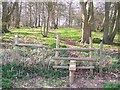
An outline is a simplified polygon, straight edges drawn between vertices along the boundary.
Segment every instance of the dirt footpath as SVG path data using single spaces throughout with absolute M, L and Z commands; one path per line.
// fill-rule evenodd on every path
M 80 74 L 77 78 L 76 76 L 75 82 L 70 86 L 70 88 L 103 88 L 104 83 L 108 82 L 113 83 L 120 83 L 120 75 L 118 72 L 117 74 L 113 73 L 107 73 L 102 76 L 104 77 L 99 77 L 98 75 L 92 76 L 94 77 L 83 75 L 80 76 Z M 69 86 L 70 85 L 66 85 L 65 87 L 69 87 Z

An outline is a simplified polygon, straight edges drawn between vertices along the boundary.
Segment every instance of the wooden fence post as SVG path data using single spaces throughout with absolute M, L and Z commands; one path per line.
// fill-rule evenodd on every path
M 60 44 L 60 35 L 58 33 L 56 36 L 56 48 L 59 48 Z M 56 51 L 55 53 L 55 57 L 58 57 L 59 55 L 59 51 Z M 59 62 L 59 60 L 56 60 L 56 66 Z
M 18 43 L 18 35 L 15 35 L 14 40 L 15 40 L 14 45 L 17 45 Z
M 42 48 L 42 52 L 43 56 L 42 62 L 43 68 L 45 65 L 45 48 Z
M 76 61 L 74 60 L 70 60 L 69 69 L 69 81 L 70 85 L 73 84 L 74 80 L 74 74 L 76 70 Z
M 103 42 L 101 42 L 100 45 L 100 58 L 99 65 L 99 69 L 100 77 L 102 77 L 102 67 L 103 55 Z
M 93 38 L 89 37 L 89 40 L 90 48 L 94 47 L 92 45 L 92 39 Z M 89 53 L 89 57 L 92 58 L 92 56 L 93 52 L 91 50 Z M 93 69 L 91 67 L 90 72 L 92 76 L 93 74 Z M 93 66 L 92 62 L 90 62 L 90 66 Z
M 0 35 L 0 48 L 2 48 L 2 35 Z

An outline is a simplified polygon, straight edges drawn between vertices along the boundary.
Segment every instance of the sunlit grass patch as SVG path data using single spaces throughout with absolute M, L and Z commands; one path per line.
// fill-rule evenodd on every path
M 69 38 L 73 40 L 75 40 L 81 38 L 81 34 L 80 30 L 72 28 L 61 28 L 56 31 L 59 33 L 60 33 L 61 37 L 65 38 Z
M 101 32 L 92 32 L 92 38 L 98 38 L 102 40 L 103 38 L 103 33 Z
M 30 43 L 33 42 L 33 43 L 37 43 L 39 42 L 44 44 L 47 45 L 52 48 L 52 47 L 54 44 L 55 42 L 56 44 L 56 35 L 50 32 L 48 32 L 48 36 L 47 37 L 43 37 L 41 34 L 41 28 L 22 28 L 18 29 L 14 29 L 10 31 L 12 32 L 3 34 L 2 39 L 4 41 L 6 40 L 7 43 L 7 39 L 11 39 L 13 42 L 14 38 L 14 35 L 17 34 L 19 35 L 19 39 L 22 38 L 20 39 L 24 42 L 25 40 L 24 39 L 28 38 L 27 42 L 31 41 L 30 42 Z M 78 46 L 82 44 L 80 42 L 76 42 L 81 39 L 82 35 L 82 33 L 81 29 L 69 28 L 58 28 L 60 29 L 56 29 L 56 32 L 60 34 L 60 43 L 63 45 L 64 45 L 66 41 L 65 42 L 62 40 L 61 39 L 65 39 L 74 40 L 76 45 Z M 92 39 L 97 38 L 99 38 L 101 41 L 103 38 L 103 32 L 92 32 Z M 104 44 L 104 49 L 114 48 L 116 49 L 120 46 L 114 45 L 116 44 L 112 45 L 108 45 Z M 98 48 L 100 45 L 100 43 L 93 43 L 93 46 Z M 118 34 L 117 34 L 114 40 L 115 43 L 118 43 Z M 13 43 L 12 41 L 11 43 Z

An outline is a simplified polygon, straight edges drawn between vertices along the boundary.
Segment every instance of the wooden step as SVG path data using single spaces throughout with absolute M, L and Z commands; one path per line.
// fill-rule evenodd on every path
M 52 50 L 59 51 L 65 50 L 72 51 L 91 51 L 100 50 L 97 48 L 55 48 Z
M 94 69 L 94 66 L 78 66 L 75 68 L 80 69 Z M 61 69 L 69 69 L 69 66 L 53 66 L 53 68 L 55 68 L 58 69 L 56 68 Z
M 96 59 L 95 58 L 91 58 L 87 57 L 86 59 L 86 57 L 82 58 L 78 58 L 70 57 L 53 57 L 54 60 L 70 60 L 83 61 L 96 62 Z

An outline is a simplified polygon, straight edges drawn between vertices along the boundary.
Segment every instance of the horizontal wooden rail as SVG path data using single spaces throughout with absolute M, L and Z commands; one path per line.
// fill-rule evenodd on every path
M 28 44 L 18 43 L 20 44 L 16 44 L 14 45 L 19 46 L 32 47 L 36 47 L 40 48 L 45 47 L 44 45 L 34 44 Z
M 53 68 L 65 69 L 69 69 L 69 66 L 53 66 Z
M 94 66 L 78 66 L 75 68 L 80 69 L 94 69 Z M 53 66 L 53 68 L 55 68 L 58 69 L 56 68 L 63 69 L 69 69 L 69 66 Z
M 70 60 L 83 61 L 87 61 L 96 62 L 96 59 L 95 58 L 91 58 L 87 57 L 89 58 L 83 57 L 85 58 L 80 58 L 68 57 L 53 57 L 54 60 Z
M 52 50 L 59 51 L 65 50 L 72 51 L 91 51 L 100 50 L 97 48 L 55 48 Z
M 94 66 L 78 66 L 77 69 L 94 69 Z

